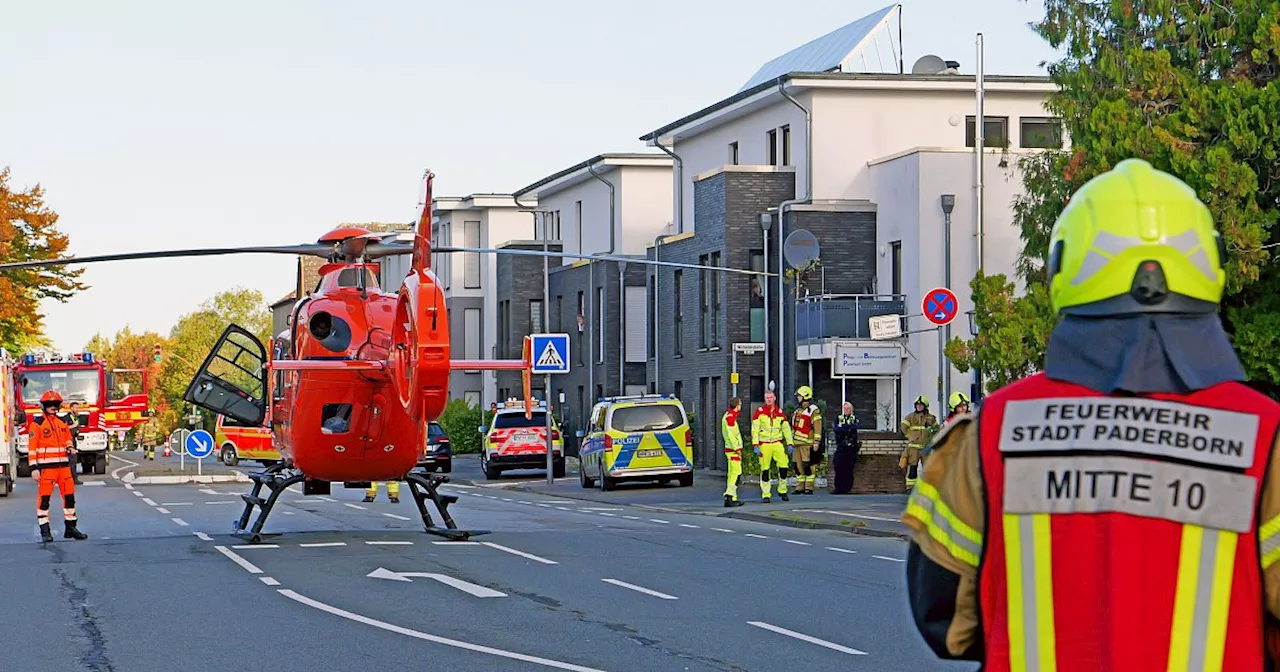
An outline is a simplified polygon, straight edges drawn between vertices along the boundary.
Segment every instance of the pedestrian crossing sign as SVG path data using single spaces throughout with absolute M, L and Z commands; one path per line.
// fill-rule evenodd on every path
M 558 334 L 535 334 L 531 335 L 532 346 L 531 350 L 533 358 L 532 374 L 564 374 L 569 372 L 569 334 L 560 333 Z

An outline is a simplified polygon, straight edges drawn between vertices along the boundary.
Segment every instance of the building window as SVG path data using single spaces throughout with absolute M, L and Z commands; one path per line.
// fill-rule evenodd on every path
M 675 381 L 673 386 L 674 396 L 683 402 L 683 385 L 682 381 Z
M 1008 117 L 1001 117 L 985 116 L 984 121 L 984 147 L 991 148 L 1002 148 L 1008 146 Z M 965 135 L 967 147 L 974 147 L 976 142 L 975 133 L 975 116 L 966 116 L 966 122 Z
M 683 331 L 682 306 L 682 270 L 675 270 L 673 274 L 673 295 L 672 299 L 674 311 L 673 348 L 673 356 L 682 357 Z
M 1020 148 L 1062 149 L 1063 144 L 1063 132 L 1061 120 L 1057 118 L 1047 117 L 1023 117 L 1019 119 L 1020 127 Z
M 778 166 L 778 133 L 777 129 L 772 129 L 767 132 L 766 143 L 768 162 L 770 166 Z
M 891 248 L 891 294 L 898 295 L 902 294 L 902 245 L 901 241 L 896 241 L 890 244 Z
M 480 253 L 468 252 L 464 254 L 464 288 L 471 289 L 476 289 L 481 287 Z M 480 221 L 465 221 L 464 226 L 464 247 L 480 248 Z
M 730 165 L 739 165 L 739 146 L 737 141 L 729 143 L 729 159 Z
M 546 331 L 543 324 L 543 300 L 529 300 L 529 328 L 527 333 L 531 334 L 538 333 L 543 333 Z
M 648 286 L 647 305 L 647 324 L 649 328 L 646 329 L 647 335 L 647 348 L 648 358 L 652 359 L 656 359 L 655 331 L 654 328 L 656 324 L 655 305 L 656 295 L 655 291 L 656 270 L 655 275 L 651 276 L 647 279 Z
M 508 334 L 509 332 L 508 301 L 499 301 L 497 305 L 497 341 L 496 345 L 497 351 L 496 356 L 504 359 L 508 357 Z
M 596 287 L 596 296 L 595 317 L 597 334 L 596 335 L 597 363 L 604 363 L 605 346 L 604 345 L 605 338 L 604 307 L 605 295 L 603 287 Z
M 720 321 L 720 284 L 721 274 L 717 271 L 708 271 L 711 283 L 710 299 L 710 323 L 711 327 L 710 340 L 710 347 L 717 347 L 721 346 Z M 712 252 L 709 260 L 712 267 L 720 268 L 721 252 Z
M 595 390 L 595 398 L 597 402 L 604 397 L 604 389 L 602 384 L 597 384 Z
M 704 349 L 710 346 L 710 326 L 709 322 L 710 302 L 710 281 L 709 277 L 710 271 L 704 268 L 698 270 L 700 285 L 699 289 L 700 319 L 699 347 Z M 701 266 L 709 266 L 708 255 L 700 255 L 697 262 Z
M 750 321 L 750 341 L 760 343 L 765 341 L 766 327 L 764 319 L 765 307 L 764 282 L 763 276 L 750 276 L 750 295 L 749 299 Z M 765 270 L 764 255 L 762 249 L 749 250 L 749 270 L 762 272 Z
M 577 364 L 582 366 L 585 362 L 585 347 L 583 347 L 582 339 L 585 332 L 585 320 L 586 312 L 584 292 L 579 291 L 577 296 L 576 332 L 578 335 L 578 347 L 574 348 L 577 354 Z
M 782 161 L 781 165 L 786 166 L 791 166 L 791 134 L 789 125 L 785 125 L 781 127 L 781 149 Z
M 559 210 L 556 210 L 551 217 L 548 240 L 560 240 L 561 232 L 561 215 Z
M 463 346 L 463 359 L 476 360 L 481 358 L 481 309 L 475 308 L 468 308 L 463 311 L 464 315 Z
M 578 253 L 582 253 L 582 242 L 584 229 L 583 214 L 583 205 L 581 200 L 577 200 L 575 204 L 576 221 L 578 240 Z
M 748 403 L 763 403 L 765 390 L 765 380 L 763 376 L 758 376 L 752 375 L 749 380 L 749 386 L 750 384 Z

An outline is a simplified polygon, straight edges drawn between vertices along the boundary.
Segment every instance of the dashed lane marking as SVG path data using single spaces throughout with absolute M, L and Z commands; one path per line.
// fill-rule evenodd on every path
M 332 503 L 336 503 L 338 500 L 332 498 L 327 496 L 317 496 L 316 499 Z
M 807 542 L 793 540 L 787 539 L 783 539 L 784 542 L 797 545 L 810 546 L 811 544 Z
M 144 497 L 144 494 L 140 491 L 136 491 L 136 490 L 132 493 L 136 496 L 140 497 Z
M 449 546 L 464 545 L 481 545 L 480 542 L 468 541 L 433 541 L 432 544 L 435 545 L 445 545 Z
M 667 600 L 677 600 L 678 598 L 670 595 L 618 580 L 606 578 L 601 581 L 639 592 Z
M 499 550 L 536 561 L 545 564 L 555 565 L 557 562 L 528 553 L 514 549 L 491 542 L 479 542 L 484 545 Z
M 336 547 L 347 546 L 346 542 L 323 542 L 319 543 L 305 543 L 299 544 L 300 547 L 307 548 Z
M 726 533 L 734 533 L 734 530 L 721 528 L 709 528 L 715 531 Z
M 762 535 L 752 533 L 748 533 L 744 535 L 752 538 L 764 539 L 768 539 L 769 537 Z
M 878 555 L 872 555 L 873 558 L 896 562 L 905 562 L 905 559 L 902 559 L 884 556 Z
M 391 513 L 383 513 L 383 515 L 391 518 L 400 520 L 404 521 L 408 521 L 412 520 L 411 518 Z
M 305 605 L 346 619 L 375 627 L 387 631 L 418 639 L 463 649 L 541 665 L 573 672 L 604 672 L 596 669 L 508 651 L 447 638 L 398 626 L 337 608 L 307 597 L 288 589 L 279 589 L 278 592 L 288 598 Z
M 157 503 L 152 500 L 149 498 L 144 497 L 143 499 L 144 503 L 148 504 L 150 506 L 157 506 Z
M 230 547 L 237 550 L 271 549 L 277 549 L 281 546 L 274 544 L 250 544 L 248 545 L 237 545 Z
M 190 506 L 194 504 L 190 502 L 169 502 L 167 503 L 161 503 L 161 506 L 171 507 L 182 506 Z
M 210 536 L 205 533 L 201 532 L 197 532 L 193 534 L 195 534 L 200 540 L 205 541 L 211 541 L 213 540 Z
M 602 516 L 613 517 L 617 517 L 617 514 L 610 513 L 606 512 L 598 512 L 598 514 Z
M 261 581 L 265 584 L 269 586 L 279 586 L 280 584 L 278 581 L 271 577 L 259 577 Z
M 345 506 L 355 509 L 362 510 L 366 510 L 366 507 L 351 503 L 344 503 Z
M 167 514 L 171 512 L 166 508 L 162 507 L 157 507 L 156 510 L 163 514 Z
M 807 642 L 852 655 L 867 655 L 866 652 L 837 644 L 831 642 L 766 623 L 757 621 L 747 622 L 750 625 Z
M 366 541 L 365 544 L 370 545 L 413 545 L 414 542 L 410 541 Z
M 228 505 L 237 504 L 237 502 L 231 501 L 207 501 L 203 503 L 206 505 Z
M 685 523 L 681 523 L 680 525 L 681 527 L 697 529 L 700 526 L 691 524 Z
M 825 547 L 825 550 L 828 550 L 842 553 L 851 554 L 856 554 L 857 552 L 852 550 L 834 547 Z
M 640 520 L 640 517 L 629 515 L 625 515 L 621 517 L 625 518 L 623 519 L 636 520 Z
M 134 490 L 134 486 L 130 483 L 127 483 L 123 486 L 128 490 Z
M 574 510 L 572 509 L 561 506 L 556 506 L 555 508 L 559 510 L 564 511 L 570 512 Z
M 652 518 L 648 521 L 660 524 L 668 524 L 671 522 L 666 520 L 658 519 L 652 519 Z
M 180 518 L 175 517 L 170 519 L 176 524 L 180 526 L 188 526 L 189 524 Z
M 214 548 L 247 571 L 253 574 L 262 574 L 262 570 L 228 548 L 219 545 Z

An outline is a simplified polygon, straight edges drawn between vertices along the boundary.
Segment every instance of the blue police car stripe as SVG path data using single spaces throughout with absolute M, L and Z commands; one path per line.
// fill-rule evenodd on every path
M 669 432 L 654 433 L 654 436 L 673 466 L 680 466 L 687 463 L 683 453 L 674 439 Z M 637 440 L 625 443 L 615 460 L 612 469 L 624 469 L 629 468 L 639 449 L 642 438 L 637 438 Z
M 662 448 L 666 453 L 672 464 L 676 466 L 684 465 L 686 462 L 683 452 L 669 432 L 657 435 L 657 438 Z

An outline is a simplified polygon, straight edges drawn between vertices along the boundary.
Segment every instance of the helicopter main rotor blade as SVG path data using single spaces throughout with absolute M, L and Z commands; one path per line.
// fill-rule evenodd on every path
M 286 246 L 263 246 L 232 248 L 211 248 L 124 253 L 78 257 L 74 256 L 57 259 L 6 263 L 0 264 L 0 271 L 9 270 L 128 260 L 189 257 L 229 255 L 234 254 L 275 254 L 308 255 L 327 257 L 335 253 L 333 246 L 326 244 L 305 244 Z
M 610 261 L 681 268 L 709 270 L 757 276 L 776 277 L 774 273 L 733 268 L 663 261 L 642 258 L 607 255 L 589 255 L 561 252 L 518 249 L 502 249 L 459 247 L 433 247 L 431 252 L 452 253 L 460 252 L 481 253 L 508 254 L 526 256 L 550 257 Z

